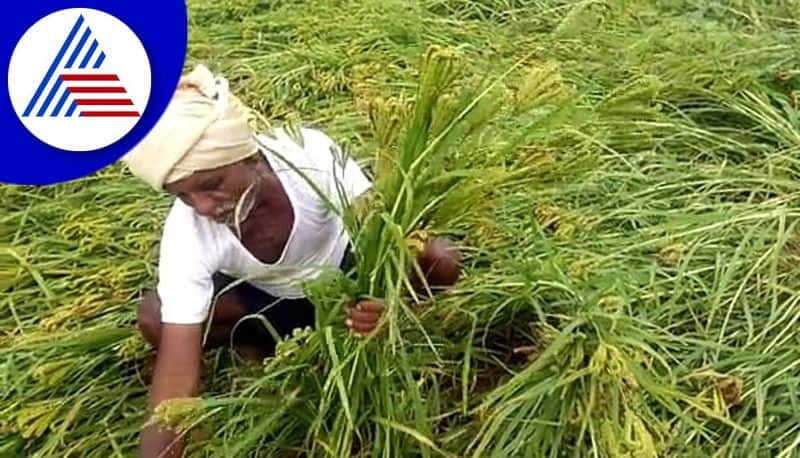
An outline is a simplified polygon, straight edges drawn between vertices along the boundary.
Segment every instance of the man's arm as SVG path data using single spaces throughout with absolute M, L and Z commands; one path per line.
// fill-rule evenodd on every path
M 163 323 L 156 362 L 152 380 L 148 416 L 162 402 L 170 399 L 192 397 L 198 395 L 201 371 L 203 324 L 171 324 Z M 145 458 L 166 457 L 182 457 L 183 445 L 174 432 L 161 429 L 157 424 L 145 428 L 142 433 L 141 444 L 141 456 Z

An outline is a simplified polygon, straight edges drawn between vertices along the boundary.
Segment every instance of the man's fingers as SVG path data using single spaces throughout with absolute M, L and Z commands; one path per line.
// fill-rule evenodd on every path
M 371 299 L 364 299 L 351 308 L 347 310 L 347 317 L 345 324 L 354 334 L 359 335 L 368 334 L 375 331 L 384 308 L 382 301 Z
M 360 301 L 356 306 L 357 311 L 358 310 L 376 313 L 380 313 L 383 310 L 384 306 L 380 301 L 372 300 L 367 300 Z
M 355 309 L 353 308 L 347 310 L 347 317 L 354 321 L 369 322 L 374 322 L 378 320 L 380 316 L 380 312 L 375 312 Z
M 346 323 L 349 328 L 354 332 L 361 333 L 369 333 L 375 329 L 376 323 L 374 322 L 364 322 L 349 320 L 347 320 Z

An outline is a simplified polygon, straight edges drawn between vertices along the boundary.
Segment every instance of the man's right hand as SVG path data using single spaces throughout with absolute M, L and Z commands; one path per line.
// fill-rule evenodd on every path
M 182 325 L 164 323 L 162 326 L 150 392 L 148 417 L 152 414 L 156 406 L 169 399 L 193 397 L 198 395 L 201 375 L 203 324 Z M 181 457 L 183 450 L 183 443 L 173 431 L 164 430 L 156 424 L 143 428 L 141 443 L 141 456 L 145 458 L 166 457 Z
M 377 299 L 372 298 L 359 301 L 355 306 L 347 309 L 347 318 L 345 322 L 346 326 L 357 336 L 363 336 L 374 332 L 378 326 L 382 314 L 385 307 L 382 301 Z

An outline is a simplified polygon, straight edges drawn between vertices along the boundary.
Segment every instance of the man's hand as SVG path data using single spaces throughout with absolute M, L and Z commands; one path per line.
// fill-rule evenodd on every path
M 173 324 L 163 324 L 158 349 L 151 387 L 148 415 L 162 402 L 169 399 L 194 397 L 198 394 L 201 375 L 202 342 L 203 328 L 202 324 L 183 325 Z M 156 425 L 145 427 L 142 433 L 141 444 L 141 456 L 145 458 L 156 457 L 177 457 L 182 456 L 183 445 L 174 432 L 162 429 Z
M 458 250 L 448 238 L 433 238 L 427 242 L 424 248 L 417 256 L 417 262 L 421 270 L 425 277 L 427 284 L 434 292 L 448 288 L 454 285 L 460 277 L 460 254 Z M 415 272 L 412 276 L 412 284 L 418 293 L 425 293 L 425 288 Z
M 357 336 L 362 336 L 374 332 L 376 329 L 384 308 L 383 303 L 377 299 L 366 299 L 358 302 L 355 306 L 348 309 L 345 323 L 350 330 Z

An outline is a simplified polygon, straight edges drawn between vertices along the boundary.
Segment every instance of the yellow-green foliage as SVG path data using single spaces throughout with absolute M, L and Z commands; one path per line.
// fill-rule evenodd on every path
M 794 456 L 800 453 L 800 342 L 796 331 L 800 312 L 800 159 L 798 36 L 800 12 L 795 2 L 634 0 L 626 1 L 499 0 L 349 1 L 190 0 L 188 67 L 200 61 L 227 75 L 237 93 L 259 113 L 256 125 L 305 122 L 324 128 L 376 175 L 375 198 L 357 217 L 346 214 L 360 263 L 355 281 L 331 273 L 307 288 L 318 306 L 318 329 L 296 332 L 279 345 L 278 355 L 256 368 L 241 366 L 226 348 L 207 355 L 204 397 L 162 408 L 163 416 L 188 428 L 196 456 L 430 456 L 511 457 Z M 156 194 L 115 165 L 82 180 L 44 188 L 0 185 L 0 456 L 128 456 L 135 452 L 146 404 L 149 350 L 134 328 L 140 290 L 154 287 L 158 239 L 170 196 Z M 408 287 L 413 247 L 428 233 L 455 238 L 464 256 L 464 276 L 455 288 L 428 301 L 412 296 Z M 385 334 L 370 339 L 352 339 L 342 325 L 342 307 L 359 294 L 382 295 L 388 306 Z

